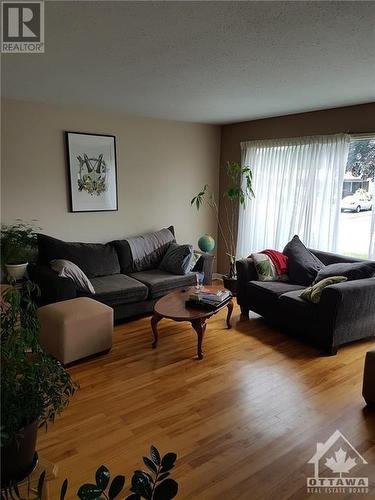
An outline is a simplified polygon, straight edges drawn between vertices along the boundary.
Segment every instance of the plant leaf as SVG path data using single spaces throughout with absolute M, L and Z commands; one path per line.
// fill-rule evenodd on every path
M 152 461 L 156 464 L 155 465 L 159 466 L 161 461 L 160 455 L 158 450 L 157 449 L 157 448 L 152 445 L 151 445 L 150 449 L 150 453 Z
M 175 462 L 177 458 L 177 455 L 174 453 L 167 453 L 162 459 L 161 463 L 162 467 L 161 472 L 163 473 L 168 471 L 173 468 Z
M 124 486 L 125 482 L 125 476 L 121 475 L 117 475 L 112 481 L 108 492 L 108 496 L 109 500 L 116 498 L 116 497 L 122 490 Z
M 102 489 L 98 488 L 97 485 L 88 483 L 83 485 L 78 489 L 77 496 L 82 500 L 95 500 L 99 499 L 102 493 Z
M 177 482 L 172 479 L 166 479 L 166 480 L 158 484 L 155 489 L 154 493 L 153 500 L 169 500 L 173 498 L 177 495 L 178 491 L 178 486 Z
M 167 478 L 170 474 L 170 472 L 166 472 L 164 473 L 163 473 L 159 476 L 158 477 L 157 482 L 160 482 Z
M 144 463 L 152 472 L 157 473 L 157 468 L 155 464 L 147 457 L 143 457 L 143 461 Z
M 95 475 L 96 483 L 97 486 L 104 491 L 106 488 L 109 482 L 110 478 L 110 473 L 108 469 L 108 468 L 103 465 L 101 465 L 97 470 Z
M 60 500 L 64 500 L 67 491 L 68 483 L 68 479 L 65 479 L 61 487 L 60 496 Z
M 147 499 L 151 499 L 152 495 L 152 478 L 148 474 L 143 471 L 137 470 L 134 474 L 132 478 L 132 486 L 130 490 L 134 493 L 138 494 L 142 496 Z

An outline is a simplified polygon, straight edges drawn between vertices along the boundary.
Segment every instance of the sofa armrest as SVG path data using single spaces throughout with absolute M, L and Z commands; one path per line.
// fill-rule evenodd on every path
M 258 280 L 258 276 L 255 267 L 254 263 L 252 258 L 247 258 L 236 261 L 237 281 L 237 302 L 241 305 L 246 305 L 246 298 L 247 294 L 246 290 L 248 282 L 251 281 Z
M 375 278 L 357 280 L 344 282 L 328 286 L 323 290 L 319 306 L 320 325 L 327 330 L 327 338 L 333 343 L 328 347 L 336 348 L 340 345 L 348 342 L 375 335 Z
M 212 282 L 212 275 L 213 269 L 214 255 L 207 253 L 202 253 L 196 263 L 193 269 L 191 270 L 194 272 L 204 272 L 204 284 L 209 286 Z
M 28 273 L 31 281 L 37 284 L 40 288 L 41 294 L 38 300 L 39 305 L 43 305 L 70 299 L 77 297 L 77 290 L 72 280 L 68 278 L 59 277 L 57 273 L 50 268 L 49 266 L 40 264 L 30 264 L 28 267 Z

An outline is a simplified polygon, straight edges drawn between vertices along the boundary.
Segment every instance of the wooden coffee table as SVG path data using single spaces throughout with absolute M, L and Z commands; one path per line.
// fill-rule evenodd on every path
M 228 309 L 226 321 L 228 330 L 231 328 L 230 320 L 233 309 L 233 302 L 232 298 L 226 301 L 215 310 L 206 310 L 185 306 L 185 301 L 188 300 L 190 293 L 195 290 L 195 286 L 172 292 L 159 299 L 155 304 L 151 323 L 154 339 L 152 347 L 157 348 L 158 336 L 157 325 L 161 319 L 166 318 L 179 322 L 189 321 L 197 334 L 198 339 L 197 350 L 198 359 L 203 359 L 202 344 L 204 335 L 206 328 L 206 321 L 225 307 Z M 212 290 L 223 289 L 222 287 L 204 287 Z

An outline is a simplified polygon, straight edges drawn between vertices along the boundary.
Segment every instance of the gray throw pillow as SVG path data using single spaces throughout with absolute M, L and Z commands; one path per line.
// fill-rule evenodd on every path
M 182 275 L 186 274 L 190 272 L 192 268 L 193 254 L 193 249 L 192 245 L 179 245 L 173 242 L 169 246 L 159 266 L 159 269 L 178 275 Z
M 290 281 L 293 283 L 301 285 L 310 285 L 315 279 L 320 269 L 324 268 L 324 265 L 301 241 L 296 234 L 289 243 L 285 247 L 282 253 L 288 257 L 288 273 Z M 342 274 L 336 272 L 335 275 Z
M 94 294 L 96 293 L 92 284 L 85 274 L 77 265 L 72 262 L 68 260 L 61 259 L 51 260 L 50 265 L 51 269 L 57 272 L 60 277 L 69 278 L 73 281 L 76 286 L 78 290 L 89 293 Z
M 322 268 L 318 273 L 314 283 L 318 283 L 324 279 L 333 276 L 345 276 L 349 281 L 352 280 L 364 279 L 373 277 L 375 274 L 375 262 L 365 262 L 343 263 L 336 263 L 328 265 Z

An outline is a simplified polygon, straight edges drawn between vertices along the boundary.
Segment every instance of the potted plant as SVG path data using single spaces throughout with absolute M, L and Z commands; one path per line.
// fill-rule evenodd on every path
M 215 212 L 219 231 L 222 237 L 229 260 L 229 273 L 223 276 L 224 286 L 229 289 L 235 294 L 236 290 L 236 269 L 235 265 L 236 259 L 236 228 L 237 222 L 238 206 L 245 207 L 247 201 L 255 196 L 253 189 L 253 175 L 250 166 L 243 166 L 239 163 L 235 162 L 227 162 L 226 167 L 226 173 L 228 181 L 228 185 L 223 194 L 223 204 L 226 221 L 226 225 L 228 233 L 225 233 L 222 222 L 219 218 L 219 208 L 212 191 L 210 191 L 209 186 L 205 185 L 201 191 L 191 200 L 191 205 L 195 205 L 198 211 L 204 202 Z
M 131 480 L 130 490 L 131 494 L 127 496 L 125 500 L 171 500 L 176 497 L 178 490 L 178 484 L 175 480 L 171 478 L 171 471 L 174 467 L 177 456 L 175 453 L 171 452 L 161 456 L 157 448 L 151 445 L 150 452 L 150 457 L 143 457 L 143 461 L 148 470 L 135 470 Z M 111 481 L 111 475 L 109 469 L 104 465 L 102 465 L 96 470 L 94 482 L 82 484 L 78 490 L 74 498 L 78 497 L 81 500 L 113 500 L 119 497 L 123 498 L 125 483 L 125 475 L 117 475 Z M 16 483 L 1 490 L 2 499 L 23 500 L 29 499 L 42 500 L 45 480 L 45 471 L 43 471 L 37 481 L 36 488 L 30 488 L 30 481 L 26 492 L 27 497 L 25 498 L 22 489 L 22 485 Z M 68 488 L 68 479 L 65 479 L 62 483 L 59 496 L 60 500 L 64 500 L 67 494 Z M 30 490 L 33 491 L 33 497 L 30 496 Z M 71 494 L 68 497 L 73 498 Z
M 30 257 L 32 257 L 36 247 L 36 232 L 37 228 L 32 224 L 29 224 L 17 219 L 15 223 L 10 225 L 2 224 L 1 227 L 1 261 L 3 269 L 5 269 L 9 277 L 16 280 L 20 280 L 24 277 Z
M 39 326 L 36 305 L 33 299 L 37 291 L 36 285 L 27 281 L 19 288 L 8 286 L 1 296 L 1 444 L 1 485 L 16 482 L 30 473 L 36 463 L 35 445 L 38 427 L 54 420 L 56 415 L 64 409 L 77 386 L 72 380 L 69 374 L 59 362 L 44 352 L 38 341 Z

